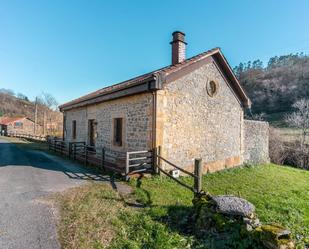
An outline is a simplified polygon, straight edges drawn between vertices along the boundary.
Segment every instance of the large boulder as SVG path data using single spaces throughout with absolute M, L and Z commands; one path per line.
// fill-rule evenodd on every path
M 217 212 L 222 214 L 234 216 L 248 217 L 249 218 L 253 217 L 255 210 L 255 206 L 246 200 L 242 198 L 234 196 L 228 195 L 219 195 L 221 196 L 216 196 L 212 197 L 213 203 L 214 201 L 215 207 Z

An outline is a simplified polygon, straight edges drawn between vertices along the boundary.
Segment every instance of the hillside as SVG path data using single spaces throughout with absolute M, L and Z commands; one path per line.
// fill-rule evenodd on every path
M 26 98 L 27 99 L 22 99 L 17 97 L 12 94 L 0 92 L 0 116 L 19 117 L 25 116 L 33 120 L 35 119 L 35 103 L 30 101 Z M 63 118 L 61 113 L 52 109 L 48 107 L 47 101 L 41 98 L 37 106 L 37 120 L 38 124 L 43 125 L 44 123 L 44 116 L 45 114 L 47 128 L 47 132 L 56 133 L 62 132 L 62 124 Z
M 301 98 L 309 98 L 309 56 L 302 54 L 289 54 L 291 55 L 278 56 L 270 58 L 267 66 L 263 66 L 262 62 L 258 60 L 252 62 L 242 63 L 238 66 L 234 68 L 234 70 L 244 88 L 252 101 L 252 113 L 266 113 L 269 120 L 272 121 L 282 121 L 283 118 L 286 112 L 292 111 L 292 104 L 297 100 Z
M 24 100 L 17 98 L 14 96 L 4 93 L 0 93 L 0 104 L 1 102 L 0 109 L 0 115 L 15 116 L 26 116 L 30 118 L 30 119 L 34 119 L 35 106 L 32 102 Z

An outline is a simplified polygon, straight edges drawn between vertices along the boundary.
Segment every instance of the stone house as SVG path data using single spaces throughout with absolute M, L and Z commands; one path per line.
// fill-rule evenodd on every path
M 30 119 L 26 117 L 0 117 L 0 131 L 4 131 L 4 134 L 34 134 L 34 128 L 35 122 Z M 42 131 L 42 127 L 41 126 L 37 124 L 37 133 L 38 135 Z
M 83 141 L 98 148 L 106 147 L 120 155 L 128 151 L 147 150 L 161 146 L 163 156 L 170 161 L 192 171 L 194 158 L 203 158 L 204 171 L 214 171 L 247 163 L 259 163 L 268 161 L 268 123 L 244 120 L 244 108 L 250 108 L 251 103 L 224 56 L 218 47 L 188 59 L 185 58 L 186 50 L 185 34 L 176 30 L 173 34 L 172 47 L 172 64 L 163 68 L 99 90 L 76 99 L 60 106 L 60 110 L 64 113 L 64 141 Z

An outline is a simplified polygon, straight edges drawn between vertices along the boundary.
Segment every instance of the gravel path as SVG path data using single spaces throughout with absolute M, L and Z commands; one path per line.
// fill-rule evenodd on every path
M 52 193 L 63 191 L 69 188 L 77 186 L 86 182 L 90 179 L 97 181 L 110 181 L 107 177 L 92 174 L 89 170 L 82 168 L 70 161 L 64 160 L 59 157 L 50 155 L 44 152 L 24 150 L 0 138 L 0 249 L 35 249 L 39 248 L 50 249 L 54 249 L 61 248 L 57 239 L 55 210 L 52 206 L 52 203 L 47 201 L 47 196 Z

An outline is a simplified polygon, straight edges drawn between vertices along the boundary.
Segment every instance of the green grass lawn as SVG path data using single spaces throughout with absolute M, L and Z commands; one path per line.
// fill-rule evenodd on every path
M 133 196 L 122 198 L 108 186 L 101 184 L 95 184 L 75 190 L 61 197 L 61 217 L 60 228 L 63 248 L 188 248 L 216 248 L 196 238 L 188 229 L 187 219 L 192 207 L 192 193 L 167 178 L 153 177 L 151 178 L 144 178 L 140 181 L 134 180 L 129 183 L 135 190 Z M 280 223 L 292 230 L 297 238 L 309 237 L 309 171 L 274 165 L 238 168 L 210 174 L 203 177 L 203 183 L 204 189 L 212 194 L 228 194 L 239 195 L 247 199 L 255 205 L 257 214 L 263 223 L 274 222 Z M 145 204 L 145 208 L 135 208 L 128 204 L 132 199 L 136 199 Z M 99 233 L 103 226 L 108 232 Z M 190 179 L 183 178 L 186 182 L 191 183 Z M 108 223 L 103 219 L 108 216 Z M 107 233 L 109 238 L 104 238 Z M 82 188 L 87 188 L 86 192 Z

